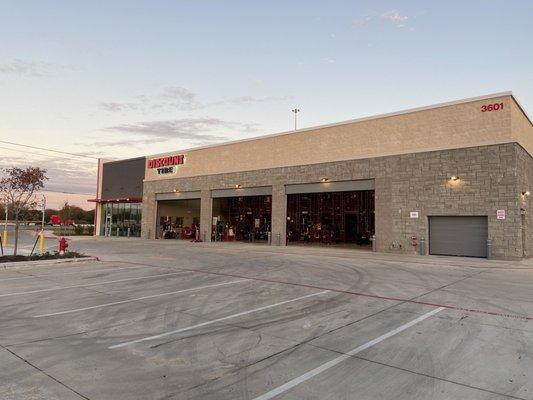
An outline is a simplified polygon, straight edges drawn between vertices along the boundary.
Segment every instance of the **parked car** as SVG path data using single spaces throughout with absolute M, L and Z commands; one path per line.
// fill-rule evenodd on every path
M 50 218 L 49 225 L 56 226 L 60 226 L 62 221 L 59 215 L 51 215 Z

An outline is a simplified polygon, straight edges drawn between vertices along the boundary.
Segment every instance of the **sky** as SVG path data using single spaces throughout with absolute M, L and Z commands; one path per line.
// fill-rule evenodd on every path
M 52 209 L 59 210 L 63 208 L 66 201 L 68 204 L 77 206 L 83 209 L 88 210 L 94 209 L 94 202 L 89 202 L 90 199 L 94 199 L 94 194 L 91 195 L 87 194 L 79 194 L 66 192 L 52 191 L 41 191 L 36 197 L 38 204 L 41 204 L 41 195 L 45 197 L 46 201 L 46 209 Z
M 300 108 L 298 126 L 302 128 L 505 91 L 512 90 L 528 113 L 533 115 L 533 23 L 533 2 L 520 0 L 420 1 L 216 1 L 108 0 L 102 1 L 0 0 L 0 140 L 68 152 L 86 157 L 71 156 L 0 143 L 0 167 L 38 165 L 48 170 L 47 191 L 95 194 L 97 158 L 120 159 L 172 151 L 294 129 L 292 108 Z

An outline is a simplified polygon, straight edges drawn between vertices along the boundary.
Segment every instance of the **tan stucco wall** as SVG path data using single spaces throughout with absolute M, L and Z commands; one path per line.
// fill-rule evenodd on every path
M 185 164 L 178 166 L 177 173 L 169 176 L 158 176 L 153 169 L 147 169 L 145 176 L 146 181 L 178 178 L 291 166 L 421 152 L 519 141 L 526 150 L 533 154 L 533 138 L 526 138 L 521 134 L 516 137 L 511 133 L 511 105 L 515 103 L 510 94 L 486 99 L 452 104 L 389 116 L 367 119 L 325 127 L 304 130 L 278 135 L 183 152 L 178 151 L 167 154 L 185 154 Z M 481 113 L 481 105 L 504 103 L 504 110 Z

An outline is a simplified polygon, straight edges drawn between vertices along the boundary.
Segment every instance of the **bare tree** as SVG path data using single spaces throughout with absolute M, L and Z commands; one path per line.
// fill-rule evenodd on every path
M 28 167 L 24 169 L 14 167 L 1 170 L 2 174 L 0 181 L 0 198 L 1 202 L 9 206 L 14 214 L 15 224 L 14 255 L 17 255 L 19 231 L 20 219 L 21 213 L 24 209 L 33 208 L 36 204 L 35 197 L 35 193 L 44 188 L 44 182 L 48 179 L 46 175 L 47 171 L 38 167 Z

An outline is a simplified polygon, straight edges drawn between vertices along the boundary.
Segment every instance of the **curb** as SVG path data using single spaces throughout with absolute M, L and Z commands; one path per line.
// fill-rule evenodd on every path
M 100 261 L 98 257 L 94 257 L 90 256 L 91 257 L 69 258 L 61 259 L 43 260 L 25 261 L 0 263 L 0 268 L 7 269 L 13 269 L 26 268 L 38 266 L 46 266 L 59 264 L 70 263 L 77 263 L 91 261 Z

